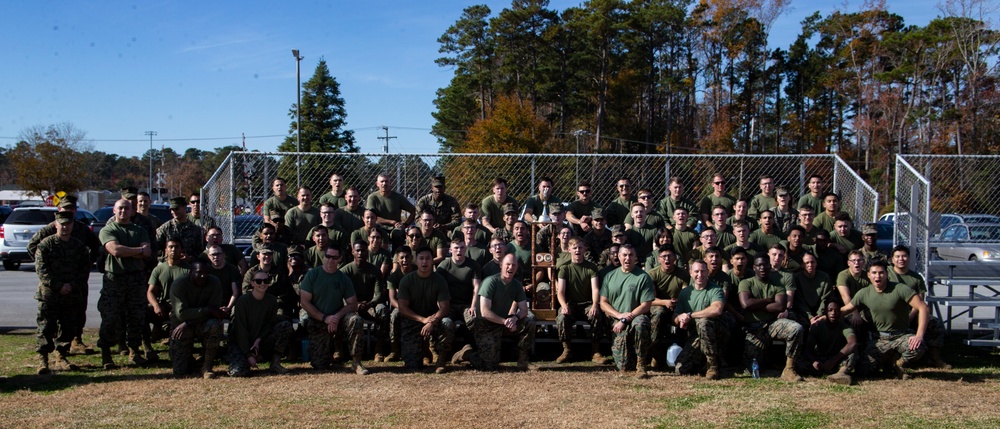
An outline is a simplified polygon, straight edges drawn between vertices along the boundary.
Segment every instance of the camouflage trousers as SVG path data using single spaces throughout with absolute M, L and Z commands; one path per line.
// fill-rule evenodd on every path
M 772 339 L 780 339 L 785 341 L 786 345 L 785 357 L 795 360 L 799 357 L 804 339 L 803 329 L 801 325 L 789 319 L 777 319 L 770 322 L 760 322 L 747 324 L 746 340 L 743 359 L 746 368 L 750 369 L 753 359 L 763 360 L 763 353 L 770 344 Z
M 945 332 L 946 334 L 945 328 L 941 320 L 934 316 L 929 316 L 924 335 L 924 342 L 928 348 L 939 348 L 944 346 Z M 911 332 L 916 332 L 918 320 L 915 316 L 910 325 Z
M 293 336 L 293 331 L 292 324 L 288 321 L 279 321 L 271 326 L 264 328 L 260 334 L 260 346 L 259 344 L 260 359 L 272 358 L 276 357 L 279 358 L 284 355 Z M 242 351 L 235 342 L 229 341 L 228 360 L 229 363 L 228 374 L 234 377 L 240 377 L 249 375 L 251 369 L 248 360 L 248 355 Z
M 424 337 L 420 334 L 425 324 L 409 319 L 401 320 L 401 356 L 406 368 L 417 369 L 422 367 L 423 349 L 423 342 L 425 338 L 429 340 L 430 346 L 434 353 L 442 357 L 449 352 L 453 340 L 456 327 L 454 322 L 451 318 L 445 317 L 434 325 L 430 336 Z
M 898 359 L 902 359 L 904 364 L 908 364 L 920 359 L 926 351 L 928 346 L 926 342 L 916 349 L 910 350 L 909 341 L 913 334 L 907 333 L 900 333 L 895 335 L 880 335 L 869 342 L 863 353 L 858 366 L 858 372 L 867 375 L 873 375 L 878 373 L 881 369 L 891 365 Z
M 81 311 L 81 300 L 85 303 L 85 299 L 81 299 L 81 294 L 73 293 L 65 295 L 49 290 L 35 295 L 38 302 L 36 341 L 37 345 L 36 352 L 47 354 L 57 350 L 61 353 L 68 353 L 71 342 L 82 328 L 85 318 L 85 311 Z
M 650 318 L 647 314 L 637 315 L 620 333 L 611 332 L 612 340 L 612 352 L 617 368 L 622 371 L 636 368 L 637 358 L 646 363 L 652 344 Z
M 144 322 L 142 326 L 143 330 L 142 335 L 143 342 L 152 342 L 158 338 L 169 337 L 169 326 L 170 324 L 169 315 L 171 308 L 169 302 L 158 302 L 162 310 L 167 313 L 165 317 L 161 318 L 155 314 L 152 305 L 147 305 L 144 312 L 145 316 Z
M 651 340 L 654 347 L 658 347 L 664 343 L 672 325 L 674 313 L 672 309 L 662 306 L 655 305 L 651 307 L 650 315 L 651 335 Z
M 98 309 L 102 317 L 97 345 L 101 348 L 110 348 L 118 342 L 120 322 L 124 320 L 126 343 L 129 348 L 138 348 L 141 342 L 147 302 L 145 285 L 146 279 L 143 272 L 121 274 L 105 273 L 100 297 L 98 301 Z
M 534 314 L 529 312 L 527 316 L 518 321 L 516 330 L 512 332 L 503 326 L 484 319 L 477 320 L 474 327 L 473 332 L 478 349 L 469 356 L 469 361 L 475 369 L 485 371 L 495 371 L 499 366 L 501 355 L 501 340 L 503 336 L 512 336 L 516 339 L 519 356 L 527 357 L 530 353 L 534 340 L 536 328 Z
M 378 344 L 382 344 L 390 338 L 390 315 L 389 310 L 391 307 L 386 304 L 378 304 L 374 307 L 370 307 L 357 313 L 363 320 L 367 320 L 373 322 L 374 326 L 374 334 Z M 378 350 L 378 352 L 383 352 L 383 350 Z
M 591 302 L 569 303 L 569 315 L 565 314 L 560 310 L 558 311 L 555 322 L 558 332 L 558 337 L 561 342 L 571 342 L 573 338 L 574 326 L 577 320 L 587 320 L 591 327 L 591 338 L 592 342 L 599 342 L 607 329 L 605 325 L 607 319 L 599 310 L 595 312 L 594 317 L 588 317 L 588 314 L 593 306 Z
M 837 367 L 830 371 L 818 370 L 813 366 L 813 362 L 803 355 L 798 358 L 795 363 L 796 372 L 802 375 L 818 376 L 827 375 L 837 372 L 842 368 L 848 373 L 853 373 L 857 367 L 858 353 L 851 353 L 839 361 Z M 817 356 L 817 359 L 822 363 L 834 356 Z
M 388 336 L 392 350 L 397 350 L 401 345 L 401 340 L 400 336 L 401 330 L 401 323 L 402 317 L 400 316 L 398 308 L 393 308 L 389 316 Z
M 208 319 L 201 322 L 184 322 L 186 328 L 178 339 L 171 338 L 169 348 L 174 376 L 187 374 L 192 360 L 192 354 L 196 340 L 201 340 L 204 348 L 204 358 L 207 364 L 213 361 L 218 354 L 220 343 L 223 337 L 223 321 L 219 319 Z
M 309 337 L 309 346 L 308 350 L 311 366 L 315 369 L 328 369 L 332 363 L 333 347 L 335 339 L 345 339 L 351 356 L 357 358 L 361 358 L 364 352 L 362 343 L 363 321 L 357 313 L 348 313 L 338 324 L 336 333 L 328 332 L 326 323 L 309 318 L 306 324 Z
M 721 317 L 713 318 L 699 318 L 693 319 L 694 324 L 689 324 L 686 328 L 689 333 L 682 350 L 676 361 L 676 365 L 680 365 L 680 374 L 692 374 L 701 371 L 707 363 L 707 356 L 714 356 L 718 363 L 725 345 L 729 340 L 730 333 Z

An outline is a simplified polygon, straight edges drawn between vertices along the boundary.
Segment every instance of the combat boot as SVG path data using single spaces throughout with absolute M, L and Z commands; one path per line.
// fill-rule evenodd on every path
M 74 354 L 93 354 L 94 350 L 89 346 L 84 343 L 80 337 L 75 337 L 72 341 L 70 349 L 70 352 Z
M 346 351 L 346 347 L 343 341 L 338 338 L 334 339 L 335 346 L 335 350 L 332 358 L 334 363 L 342 363 L 346 361 L 348 355 Z
M 272 373 L 279 374 L 285 374 L 289 373 L 289 370 L 283 366 L 280 361 L 282 356 L 276 352 L 272 358 L 271 363 L 269 369 Z
M 204 379 L 211 379 L 215 377 L 213 370 L 213 366 L 216 355 L 219 349 L 208 347 L 206 343 L 205 346 L 204 360 L 202 370 L 202 375 Z
M 647 359 L 649 363 L 648 367 L 654 369 L 659 369 L 662 365 L 664 363 L 659 360 L 661 359 L 657 359 L 657 356 L 665 356 L 664 352 L 663 354 L 661 345 L 653 345 L 652 350 L 651 357 Z
M 847 385 L 851 385 L 853 381 L 851 376 L 847 372 L 847 368 L 843 366 L 839 368 L 838 372 L 834 374 L 827 377 L 827 380 L 833 383 L 838 384 Z
M 705 378 L 709 380 L 717 380 L 720 378 L 719 373 L 719 369 L 718 358 L 715 356 L 706 356 L 707 364 L 707 369 L 705 374 Z
M 649 378 L 649 373 L 648 375 L 647 367 L 641 359 L 639 359 L 636 366 L 636 370 L 635 377 L 639 379 L 645 379 Z
M 400 344 L 397 342 L 392 342 L 390 346 L 391 350 L 390 353 L 383 358 L 383 362 L 395 362 L 399 360 L 401 355 L 400 350 Z
M 453 355 L 451 362 L 454 366 L 460 364 L 464 362 L 468 362 L 470 356 L 473 351 L 473 345 L 467 344 Z
M 442 355 L 435 353 L 435 367 L 436 365 L 435 372 L 437 374 L 442 374 L 447 372 L 446 361 Z
M 114 362 L 110 348 L 104 347 L 101 350 L 101 357 L 102 365 L 105 370 L 113 370 L 118 368 Z
M 598 342 L 592 340 L 592 362 L 599 365 L 607 365 L 610 361 L 600 353 L 600 346 Z
M 66 370 L 73 371 L 80 370 L 78 366 L 69 362 L 67 358 L 67 354 L 63 352 L 58 352 L 57 357 L 56 364 L 56 368 L 60 370 Z
M 39 358 L 37 368 L 37 375 L 43 375 L 48 374 L 51 372 L 49 367 L 48 354 L 46 353 L 38 353 Z
M 781 375 L 781 379 L 786 381 L 793 382 L 800 382 L 805 380 L 799 375 L 795 372 L 794 367 L 794 358 L 786 358 L 786 364 L 783 370 Z
M 571 343 L 567 341 L 562 343 L 563 349 L 562 354 L 556 358 L 555 363 L 560 364 L 565 363 L 571 359 Z
M 143 353 L 137 348 L 131 348 L 129 354 L 129 364 L 136 366 L 146 366 L 147 360 L 143 357 Z
M 940 347 L 930 347 L 929 350 L 929 357 L 928 362 L 931 367 L 943 369 L 948 370 L 952 369 L 952 366 L 942 360 Z
M 376 340 L 376 353 L 373 360 L 376 362 L 381 362 L 385 361 L 386 355 L 384 354 L 385 344 L 383 339 L 380 338 Z
M 522 352 L 519 356 L 517 363 L 517 368 L 522 371 L 526 371 L 530 369 L 530 361 L 527 353 Z
M 910 378 L 909 374 L 906 370 L 906 362 L 901 358 L 895 361 L 892 368 L 896 375 L 898 377 L 903 380 L 906 380 Z
M 352 364 L 352 368 L 357 375 L 367 375 L 370 373 L 369 370 L 364 367 L 361 362 L 361 358 L 355 357 Z

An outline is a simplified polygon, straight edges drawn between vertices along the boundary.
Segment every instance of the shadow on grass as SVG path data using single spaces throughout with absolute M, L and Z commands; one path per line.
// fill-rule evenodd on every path
M 104 383 L 124 381 L 160 380 L 174 378 L 170 373 L 150 373 L 146 374 L 114 373 L 101 374 L 104 369 L 84 368 L 78 371 L 64 372 L 57 372 L 46 375 L 22 374 L 8 377 L 0 382 L 0 394 L 7 394 L 25 390 L 34 392 L 51 393 L 78 386 L 96 383 Z

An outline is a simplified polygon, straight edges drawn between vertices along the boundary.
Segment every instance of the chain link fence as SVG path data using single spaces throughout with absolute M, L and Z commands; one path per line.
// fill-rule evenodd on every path
M 895 169 L 896 173 L 895 178 L 894 223 L 895 227 L 893 241 L 894 245 L 902 244 L 908 246 L 911 252 L 911 268 L 925 275 L 928 273 L 930 256 L 929 240 L 931 233 L 931 223 L 930 201 L 931 191 L 930 182 L 902 156 L 897 155 Z
M 793 195 L 793 204 L 805 191 L 809 176 L 816 174 L 823 176 L 828 184 L 826 188 L 842 195 L 842 209 L 851 213 L 857 223 L 873 221 L 877 215 L 878 194 L 836 155 L 697 155 L 451 154 L 376 154 L 232 152 L 202 189 L 204 211 L 213 215 L 229 240 L 234 238 L 233 221 L 235 215 L 247 213 L 259 214 L 259 207 L 271 195 L 270 184 L 275 177 L 285 178 L 291 195 L 301 184 L 311 188 L 315 199 L 330 191 L 329 178 L 332 173 L 341 174 L 347 186 L 356 187 L 364 198 L 375 189 L 376 175 L 386 173 L 394 179 L 394 189 L 413 201 L 429 193 L 431 177 L 446 176 L 447 191 L 462 204 L 479 202 L 490 193 L 492 180 L 497 177 L 504 177 L 509 183 L 508 194 L 522 203 L 537 191 L 537 183 L 543 176 L 554 180 L 553 194 L 568 202 L 576 199 L 576 185 L 582 181 L 591 182 L 594 201 L 603 205 L 617 197 L 615 183 L 619 178 L 629 177 L 635 190 L 648 187 L 656 195 L 667 196 L 666 185 L 671 177 L 678 176 L 685 186 L 684 196 L 696 203 L 712 192 L 711 179 L 716 172 L 726 177 L 731 196 L 749 198 L 760 192 L 758 182 L 762 174 L 772 176 L 776 185 L 785 185 Z
M 979 214 L 1000 215 L 1000 201 L 997 197 L 1000 192 L 1000 156 L 986 155 L 902 155 L 903 159 L 932 184 L 930 199 L 930 210 L 935 213 Z M 931 234 L 939 232 L 932 224 Z

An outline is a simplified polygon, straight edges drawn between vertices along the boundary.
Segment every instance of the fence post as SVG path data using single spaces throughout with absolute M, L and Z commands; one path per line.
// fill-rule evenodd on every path
M 531 167 L 530 182 L 528 186 L 528 191 L 527 195 L 531 195 L 534 186 L 536 182 L 535 178 L 536 172 L 536 157 L 532 155 L 531 160 Z
M 665 183 L 664 194 L 665 196 L 669 195 L 669 191 L 667 190 L 669 182 L 671 175 L 671 159 L 669 155 L 665 158 L 664 169 L 665 176 L 664 185 Z M 656 201 L 651 201 L 654 202 Z
M 805 194 L 805 187 L 806 173 L 805 158 L 801 158 L 799 164 L 799 190 L 798 194 L 800 197 Z M 797 211 L 797 207 L 793 207 L 796 209 Z
M 744 196 L 743 195 L 742 190 L 744 179 L 744 160 L 741 156 L 740 161 L 740 170 L 739 168 L 740 174 L 739 186 L 738 191 L 739 191 L 737 195 L 740 197 Z
M 232 207 L 235 201 L 235 192 L 234 179 L 233 156 L 227 157 L 229 168 L 229 182 L 230 184 L 228 206 L 223 208 L 229 223 L 229 227 L 224 236 L 226 243 L 232 243 L 234 239 L 234 218 L 232 210 Z

